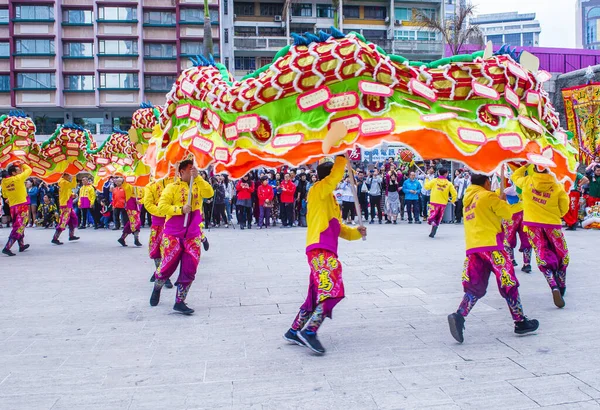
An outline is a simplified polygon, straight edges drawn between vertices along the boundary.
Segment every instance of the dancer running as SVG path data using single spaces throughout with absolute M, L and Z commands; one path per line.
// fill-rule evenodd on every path
M 569 197 L 565 190 L 546 169 L 541 169 L 536 166 L 523 166 L 513 173 L 512 180 L 517 188 L 522 189 L 522 194 L 524 213 L 524 222 L 530 243 L 536 254 L 537 263 L 540 270 L 544 275 L 552 291 L 554 303 L 558 308 L 565 307 L 564 296 L 566 289 L 566 273 L 569 262 L 569 254 L 565 238 L 562 232 L 562 217 L 569 211 Z
M 7 168 L 8 176 L 2 180 L 2 192 L 10 206 L 10 215 L 13 222 L 12 229 L 7 242 L 1 253 L 10 256 L 15 256 L 11 249 L 14 243 L 18 241 L 19 247 L 19 252 L 23 252 L 31 246 L 24 243 L 24 236 L 25 228 L 28 222 L 29 212 L 29 198 L 25 182 L 32 172 L 32 168 L 26 164 L 19 162 L 15 162 Z
M 366 235 L 366 227 L 351 228 L 341 223 L 340 208 L 333 194 L 338 184 L 343 178 L 347 160 L 341 156 L 337 156 L 335 163 L 327 162 L 320 164 L 317 169 L 319 180 L 309 191 L 307 201 L 308 205 L 307 218 L 308 223 L 306 252 L 310 271 L 308 294 L 289 330 L 285 333 L 284 337 L 287 341 L 308 347 L 314 352 L 320 354 L 326 353 L 317 336 L 317 332 L 326 317 L 332 318 L 332 309 L 344 298 L 344 287 L 342 277 L 342 266 L 338 259 L 338 237 L 348 240 L 357 240 Z
M 173 178 L 167 178 L 153 182 L 146 187 L 143 202 L 145 208 L 151 215 L 151 231 L 149 239 L 149 256 L 154 261 L 156 269 L 159 268 L 161 261 L 161 242 L 162 244 L 165 217 L 161 215 L 158 206 L 160 197 L 166 186 L 172 182 Z M 171 289 L 173 286 L 170 279 L 167 279 L 164 286 Z M 155 282 L 155 271 L 151 277 L 150 281 Z
M 162 258 L 161 263 L 156 272 L 154 287 L 150 300 L 150 305 L 155 306 L 159 303 L 161 290 L 167 279 L 171 277 L 180 263 L 181 265 L 179 275 L 175 284 L 177 288 L 174 310 L 179 313 L 189 315 L 195 312 L 184 303 L 190 287 L 195 278 L 201 252 L 201 232 L 200 225 L 202 221 L 201 210 L 204 198 L 211 198 L 214 194 L 212 186 L 200 176 L 192 161 L 186 160 L 181 162 L 178 169 L 181 179 L 169 184 L 162 193 L 159 201 L 158 212 L 166 217 L 161 248 Z M 190 181 L 193 181 L 192 188 L 191 204 L 187 204 L 189 192 Z M 186 213 L 189 217 L 185 225 L 185 217 Z
M 514 251 L 517 244 L 517 234 L 520 242 L 519 252 L 523 253 L 523 264 L 521 271 L 527 273 L 531 273 L 531 263 L 532 249 L 527 234 L 524 230 L 523 221 L 523 204 L 513 184 L 513 186 L 506 188 L 504 192 L 506 196 L 507 201 L 511 208 L 512 214 L 512 218 L 503 221 L 505 236 L 505 248 L 509 255 L 514 266 L 518 265 L 515 259 Z
M 74 197 L 75 197 L 74 191 L 77 186 L 77 180 L 70 175 L 65 173 L 58 182 L 59 192 L 59 222 L 56 228 L 55 233 L 51 242 L 56 245 L 60 245 L 64 244 L 59 239 L 62 232 L 68 227 L 69 231 L 69 241 L 74 241 L 80 239 L 79 237 L 75 236 L 75 230 L 78 225 L 78 221 L 77 216 L 73 208 Z
M 472 175 L 472 184 L 466 191 L 464 201 L 464 220 L 466 247 L 466 259 L 462 278 L 462 282 L 465 294 L 457 312 L 449 315 L 448 320 L 452 336 L 461 344 L 464 340 L 463 334 L 465 319 L 477 301 L 486 294 L 490 273 L 494 272 L 500 294 L 505 298 L 515 325 L 514 332 L 520 334 L 536 331 L 540 323 L 536 319 L 529 320 L 524 316 L 518 290 L 519 283 L 514 272 L 514 268 L 509 255 L 504 248 L 502 219 L 508 220 L 513 215 L 510 206 L 495 193 L 490 191 L 491 183 L 487 175 Z
M 453 185 L 453 184 L 447 180 L 448 170 L 444 168 L 440 169 L 438 178 L 426 181 L 424 186 L 425 190 L 431 191 L 429 207 L 429 216 L 427 221 L 432 227 L 429 237 L 434 238 L 437 232 L 438 228 L 442 221 L 446 207 L 449 201 L 449 197 L 451 196 L 451 202 L 455 203 L 457 199 L 457 192 Z
M 143 246 L 139 240 L 139 234 L 141 226 L 140 214 L 134 188 L 129 184 L 125 182 L 123 178 L 116 178 L 115 181 L 116 186 L 123 188 L 125 195 L 125 207 L 127 215 L 127 220 L 121 236 L 117 241 L 125 248 L 127 245 L 125 240 L 130 233 L 133 233 L 135 246 L 139 247 Z
M 94 206 L 96 198 L 96 190 L 91 184 L 88 178 L 84 177 L 82 180 L 82 185 L 79 191 L 79 207 L 82 212 L 82 219 L 80 223 L 79 229 L 86 229 L 88 221 L 88 214 Z M 93 222 L 96 224 L 96 221 Z

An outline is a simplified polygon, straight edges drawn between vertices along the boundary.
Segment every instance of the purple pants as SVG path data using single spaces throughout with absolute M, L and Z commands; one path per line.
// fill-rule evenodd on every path
M 480 299 L 486 294 L 490 273 L 494 273 L 500 294 L 506 301 L 514 321 L 522 321 L 524 316 L 518 290 L 519 283 L 515 274 L 511 258 L 505 250 L 497 250 L 472 253 L 467 256 L 462 277 L 462 283 L 465 294 L 462 302 L 457 312 L 466 317 L 479 298 Z
M 181 238 L 171 235 L 163 234 L 161 249 L 162 258 L 161 263 L 155 274 L 157 280 L 165 281 L 171 277 L 180 264 L 180 272 L 176 284 L 187 285 L 191 284 L 194 280 L 199 262 L 201 252 L 200 248 L 202 243 L 200 236 L 189 238 Z
M 259 219 L 258 221 L 259 227 L 265 226 L 266 227 L 270 226 L 271 215 L 272 207 L 259 206 Z
M 527 226 L 526 229 L 531 244 L 535 252 L 538 266 L 540 270 L 544 275 L 551 289 L 552 288 L 559 287 L 566 288 L 566 273 L 570 258 L 566 240 L 560 228 Z
M 68 226 L 70 232 L 74 231 L 78 224 L 78 219 L 74 209 L 67 206 L 60 207 L 60 211 L 59 222 L 56 231 L 61 232 L 65 230 Z
M 440 225 L 443 219 L 444 214 L 446 205 L 430 203 L 429 206 L 429 216 L 427 221 L 429 225 L 438 226 Z

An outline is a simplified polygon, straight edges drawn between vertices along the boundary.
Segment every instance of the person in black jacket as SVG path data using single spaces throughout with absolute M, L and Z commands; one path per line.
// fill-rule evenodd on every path
M 214 207 L 213 218 L 215 226 L 219 227 L 222 219 L 226 229 L 228 226 L 228 222 L 227 215 L 225 209 L 225 186 L 223 180 L 223 176 L 219 175 L 213 177 L 213 189 L 215 193 L 214 200 Z
M 369 207 L 368 203 L 369 191 L 369 187 L 367 183 L 365 178 L 365 174 L 363 170 L 358 170 L 356 179 L 357 185 L 357 191 L 359 202 L 361 209 L 361 211 L 366 221 L 370 220 L 369 219 Z

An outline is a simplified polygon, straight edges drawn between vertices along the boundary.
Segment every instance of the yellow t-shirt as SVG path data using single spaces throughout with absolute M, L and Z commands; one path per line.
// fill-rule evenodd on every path
M 25 164 L 21 165 L 22 172 L 17 175 L 5 178 L 2 181 L 2 193 L 11 207 L 27 203 L 28 201 L 28 196 L 27 189 L 25 185 L 25 182 L 32 173 L 32 168 Z
M 431 191 L 430 203 L 435 204 L 443 205 L 447 205 L 450 196 L 452 197 L 451 201 L 454 203 L 457 199 L 457 193 L 452 183 L 445 178 L 436 178 L 429 181 L 426 181 L 424 186 L 425 190 Z
M 59 193 L 59 206 L 62 207 L 67 206 L 72 207 L 73 189 L 77 188 L 77 182 L 74 176 L 70 182 L 64 178 L 62 178 L 58 181 Z

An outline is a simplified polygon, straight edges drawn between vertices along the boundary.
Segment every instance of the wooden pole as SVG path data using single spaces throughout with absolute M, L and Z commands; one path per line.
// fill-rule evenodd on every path
M 362 214 L 358 197 L 357 189 L 353 171 L 350 160 L 347 153 L 345 154 L 347 161 L 346 165 L 350 180 L 351 186 L 351 190 L 353 195 L 355 208 L 358 218 L 360 227 L 364 227 L 363 223 Z M 364 242 L 367 238 L 363 235 L 362 239 Z

